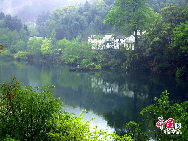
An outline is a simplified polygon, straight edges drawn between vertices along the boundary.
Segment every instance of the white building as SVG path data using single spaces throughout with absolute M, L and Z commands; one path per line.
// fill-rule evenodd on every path
M 88 42 L 92 45 L 92 49 L 94 49 L 101 50 L 110 48 L 115 49 L 120 49 L 120 47 L 123 47 L 127 49 L 125 50 L 134 50 L 134 45 L 135 39 L 133 35 L 129 36 L 131 37 L 126 37 L 122 35 L 120 35 L 116 37 L 115 37 L 112 35 L 96 36 L 98 35 L 91 35 L 91 37 L 88 37 Z
M 29 40 L 31 40 L 35 37 L 37 38 L 38 39 L 45 39 L 43 37 L 39 37 L 34 36 L 34 37 L 29 37 Z

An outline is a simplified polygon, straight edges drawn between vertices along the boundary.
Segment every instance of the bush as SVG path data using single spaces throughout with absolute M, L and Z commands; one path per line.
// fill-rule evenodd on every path
M 31 53 L 32 54 L 37 54 L 37 55 L 41 53 L 41 50 L 40 50 L 43 40 L 42 38 L 33 37 L 32 39 L 27 42 L 27 51 Z
M 80 141 L 85 140 L 83 141 L 88 141 L 93 140 L 91 141 L 104 140 L 113 140 L 128 141 L 132 141 L 131 137 L 126 135 L 125 135 L 121 137 L 119 136 L 115 133 L 109 134 L 107 130 L 96 129 L 98 128 L 96 127 L 91 131 L 89 124 L 90 121 L 85 120 L 84 122 L 83 118 L 83 114 L 87 111 L 85 110 L 77 117 L 73 116 L 75 115 L 71 115 L 65 114 L 60 116 L 55 119 L 52 124 L 52 130 L 48 134 L 50 138 L 50 140 L 61 141 L 63 140 L 68 141 L 78 140 Z
M 188 113 L 187 114 L 188 105 L 188 101 L 186 101 L 180 104 L 174 103 L 176 104 L 170 105 L 169 99 L 167 91 L 164 91 L 160 97 L 161 98 L 155 98 L 155 103 L 145 108 L 140 112 L 143 117 L 143 120 L 138 124 L 131 122 L 127 124 L 127 129 L 129 132 L 136 140 L 143 141 L 149 140 L 149 138 L 147 137 L 155 136 L 155 139 L 160 140 L 171 140 L 182 141 L 187 140 L 188 136 L 188 117 L 187 119 Z M 170 118 L 173 118 L 175 123 L 181 123 L 182 126 L 181 129 L 182 134 L 166 134 L 156 126 L 157 120 L 158 122 L 158 117 L 162 117 L 161 116 L 166 120 Z
M 84 59 L 82 60 L 80 65 L 83 67 L 88 67 L 89 64 L 91 67 L 91 61 L 87 59 Z
M 4 50 L 0 52 L 0 55 L 3 56 L 11 56 L 11 54 L 9 50 Z
M 45 39 L 42 40 L 41 48 L 40 49 L 42 54 L 45 55 L 52 55 L 54 53 L 54 49 L 52 48 L 54 48 L 52 44 L 52 40 L 50 39 L 45 38 Z
M 77 117 L 62 110 L 63 105 L 59 98 L 54 98 L 51 90 L 55 86 L 46 86 L 40 90 L 38 87 L 32 88 L 31 86 L 27 86 L 23 87 L 13 76 L 11 83 L 6 83 L 0 84 L 0 140 L 10 141 L 19 140 L 46 140 L 53 140 L 58 141 L 65 140 L 69 141 L 70 140 L 115 140 L 132 141 L 131 137 L 126 135 L 122 137 L 118 136 L 116 133 L 110 134 L 106 131 L 95 128 L 94 131 L 90 131 L 89 121 L 83 120 L 84 111 Z
M 186 76 L 186 68 L 184 67 L 180 68 L 177 68 L 176 73 L 176 78 L 182 78 Z
M 81 42 L 80 43 L 79 38 L 77 38 L 71 41 L 67 40 L 68 39 L 63 39 L 59 41 L 58 42 L 57 44 L 58 48 L 62 50 L 62 52 L 61 61 L 67 64 L 80 64 L 85 67 L 87 65 L 93 62 L 91 62 L 91 61 L 94 55 L 94 51 L 92 50 L 90 45 L 86 42 Z M 87 63 L 86 61 L 87 59 Z
M 8 134 L 13 138 L 20 140 L 47 140 L 48 137 L 46 133 L 50 132 L 50 126 L 49 122 L 53 118 L 55 113 L 57 113 L 61 111 L 62 102 L 58 99 L 53 98 L 52 92 L 49 90 L 53 87 L 46 86 L 40 90 L 37 88 L 33 88 L 29 86 L 22 87 L 19 82 L 14 79 L 16 78 L 13 78 L 11 83 L 4 83 L 0 85 L 0 99 L 1 103 L 0 108 L 1 109 L 0 116 L 0 139 L 2 140 Z
M 6 138 L 2 141 L 18 141 L 20 140 L 16 140 L 10 137 L 10 135 L 6 135 Z
M 103 69 L 102 68 L 100 64 L 95 64 L 95 69 L 99 70 Z
M 11 45 L 9 51 L 10 49 L 11 53 L 17 53 L 18 51 L 22 51 L 26 50 L 27 45 L 26 42 L 25 42 L 22 40 L 17 40 L 19 41 L 15 41 L 14 44 Z
M 28 58 L 28 56 L 26 56 L 30 53 L 22 51 L 18 51 L 15 55 L 14 53 L 14 58 L 20 60 L 27 60 Z

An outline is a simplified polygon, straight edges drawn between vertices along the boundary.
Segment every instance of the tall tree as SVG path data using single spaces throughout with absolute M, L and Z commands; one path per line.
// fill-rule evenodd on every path
M 138 48 L 138 31 L 142 31 L 147 29 L 148 28 L 148 24 L 152 21 L 150 17 L 153 12 L 153 10 L 147 5 L 146 0 L 115 0 L 114 5 L 108 13 L 106 17 L 105 23 L 108 23 L 114 26 L 118 29 L 121 30 L 119 31 L 126 35 L 129 35 L 134 33 L 135 39 L 135 48 Z
M 169 5 L 169 4 L 176 5 L 177 4 L 181 6 L 182 7 L 186 7 L 187 1 L 188 0 L 148 0 L 148 2 L 149 6 L 155 10 L 157 12 L 161 11 L 159 10 L 161 9 Z
M 182 7 L 179 5 L 173 5 L 171 4 L 161 9 L 160 12 L 162 14 L 163 20 L 165 23 L 169 23 L 171 28 L 174 28 L 181 23 L 185 23 L 185 21 L 186 21 L 188 17 L 188 12 L 187 14 L 188 8 L 188 4 L 187 7 Z

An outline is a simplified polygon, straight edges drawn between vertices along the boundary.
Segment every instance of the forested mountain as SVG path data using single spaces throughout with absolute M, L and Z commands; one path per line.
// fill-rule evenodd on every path
M 0 3 L 0 8 L 3 12 L 7 14 L 11 14 L 13 16 L 17 16 L 24 22 L 28 22 L 30 21 L 35 22 L 38 15 L 44 12 L 53 10 L 54 9 L 59 6 L 60 7 L 68 6 L 73 5 L 79 5 L 85 3 L 85 0 L 26 0 L 1 0 Z M 87 0 L 89 1 L 91 0 Z
M 59 39 L 66 38 L 70 40 L 76 38 L 77 36 L 81 36 L 85 38 L 85 39 L 92 34 L 102 34 L 111 33 L 113 32 L 112 28 L 108 25 L 104 24 L 103 22 L 108 11 L 110 10 L 111 6 L 107 4 L 102 0 L 101 1 L 97 1 L 91 4 L 90 3 L 86 1 L 87 2 L 83 5 L 78 7 L 76 6 L 72 6 L 60 8 L 57 8 L 50 13 L 45 13 L 41 15 L 38 16 L 37 21 L 37 28 L 39 32 L 39 36 L 45 36 L 47 37 L 54 36 L 50 34 L 56 33 L 56 39 L 61 40 Z
M 57 40 L 59 40 L 63 38 L 66 38 L 70 40 L 76 38 L 77 36 L 81 36 L 82 38 L 86 40 L 89 35 L 95 34 L 97 35 L 102 34 L 115 33 L 120 34 L 117 29 L 115 30 L 114 31 L 113 27 L 108 25 L 109 24 L 104 24 L 104 21 L 109 10 L 113 7 L 114 1 L 115 0 L 94 0 L 91 2 L 86 1 L 85 4 L 78 6 L 74 6 L 60 7 L 55 9 L 51 12 L 46 12 L 39 15 L 37 19 L 36 24 L 37 24 L 38 36 L 48 37 L 55 36 Z M 173 5 L 178 4 L 183 7 L 187 6 L 186 5 L 186 0 L 179 1 L 173 0 L 165 1 L 167 0 L 150 0 L 145 2 L 156 12 L 160 13 L 160 9 L 171 4 Z M 127 29 L 123 31 L 127 32 Z

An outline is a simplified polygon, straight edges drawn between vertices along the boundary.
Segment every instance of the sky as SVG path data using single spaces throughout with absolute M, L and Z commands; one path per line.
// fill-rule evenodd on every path
M 78 5 L 84 3 L 85 3 L 86 0 L 0 0 L 0 11 L 2 11 L 7 14 L 9 14 L 13 16 L 17 16 L 23 20 L 24 21 L 31 20 L 35 20 L 38 14 L 42 13 L 43 12 L 50 11 L 56 8 L 57 7 L 61 7 L 71 5 Z

